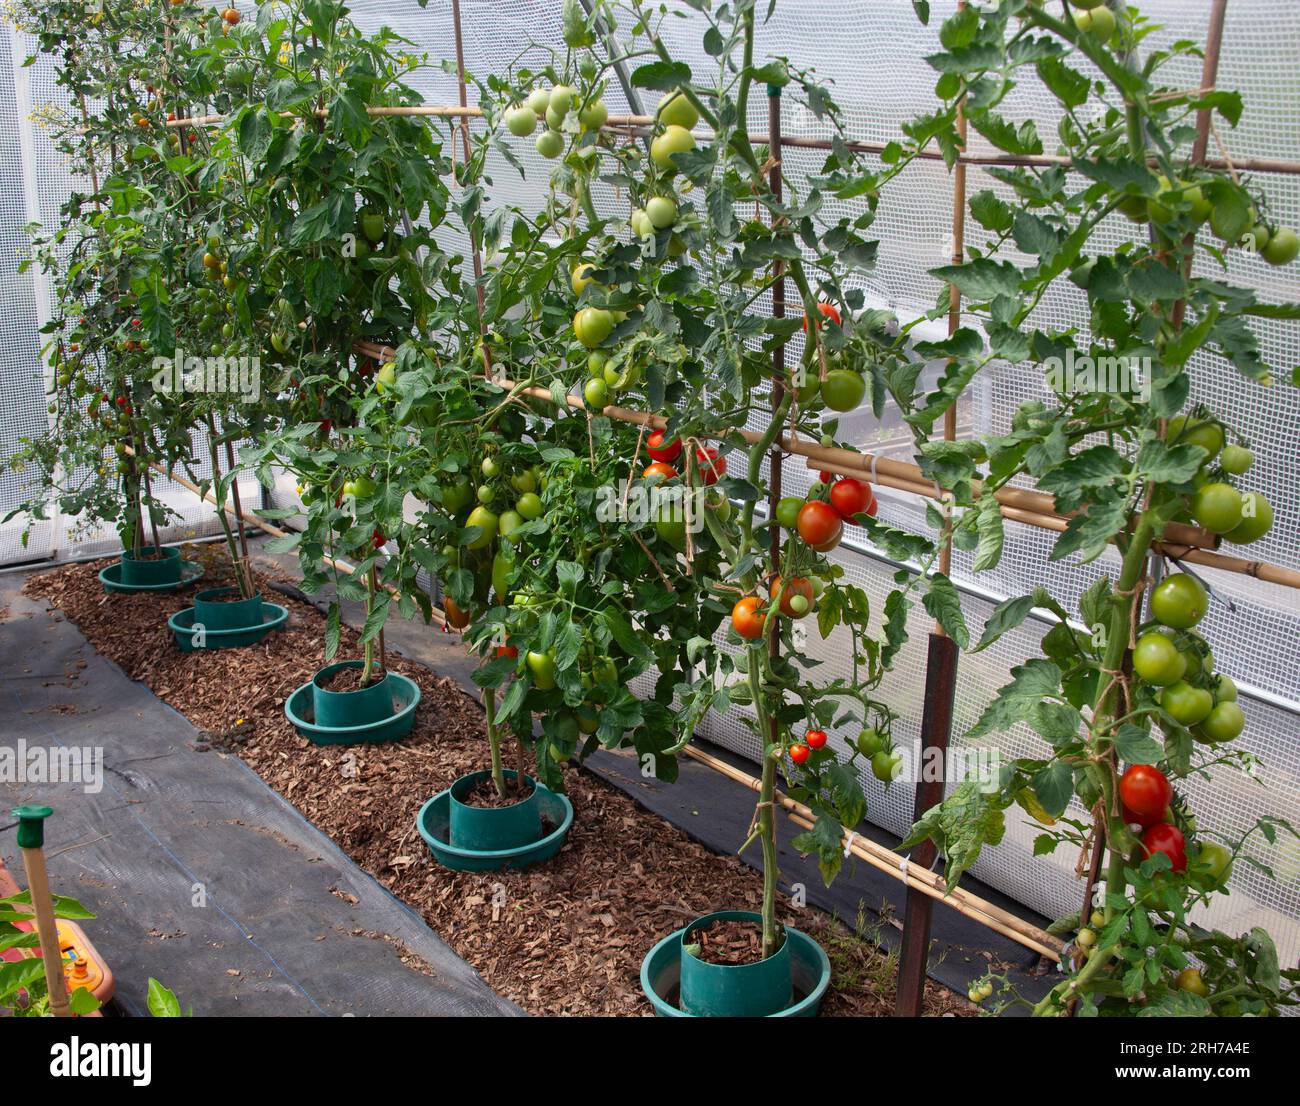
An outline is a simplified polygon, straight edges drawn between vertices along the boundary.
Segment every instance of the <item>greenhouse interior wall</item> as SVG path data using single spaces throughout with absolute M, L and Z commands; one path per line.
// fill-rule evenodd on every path
M 1235 838 L 1267 811 L 1300 826 L 1300 600 L 1293 589 L 1199 567 L 1214 592 L 1214 603 L 1200 628 L 1250 704 L 1241 744 L 1261 760 L 1255 780 L 1228 773 L 1186 780 L 1186 794 L 1210 828 Z M 7 24 L 8 49 L 0 52 L 0 256 L 9 309 L 0 321 L 0 364 L 9 397 L 0 416 L 0 441 L 6 454 L 46 423 L 46 375 L 39 330 L 49 317 L 49 291 L 39 272 L 17 270 L 30 245 L 27 223 L 55 226 L 60 203 L 74 183 L 44 135 L 41 116 L 60 107 L 48 58 L 24 66 L 33 44 Z M 851 0 L 832 9 L 808 0 L 781 3 L 759 30 L 756 54 L 819 58 L 817 76 L 831 83 L 851 138 L 882 144 L 933 100 L 933 76 L 924 61 L 938 24 L 956 7 L 953 0 L 935 2 L 929 29 L 918 23 L 910 0 Z M 1249 107 L 1239 127 L 1216 135 L 1211 157 L 1287 158 L 1300 146 L 1300 9 L 1290 0 L 1238 0 L 1229 6 L 1219 72 L 1219 86 L 1240 90 Z M 861 281 L 869 301 L 909 319 L 931 308 L 946 288 L 926 271 L 951 259 L 953 181 L 942 161 L 914 163 L 885 191 L 872 232 L 880 241 L 877 265 Z M 1260 560 L 1300 570 L 1300 500 L 1288 483 L 1300 468 L 1300 390 L 1279 388 L 1267 407 L 1238 386 L 1235 370 L 1206 362 L 1195 375 L 1205 400 L 1242 431 L 1257 453 L 1256 485 L 1278 509 L 1274 530 L 1251 551 Z M 973 637 L 997 602 L 1044 585 L 1069 607 L 1099 574 L 1116 571 L 1113 556 L 1084 567 L 1049 560 L 1054 533 L 1013 524 L 999 568 L 974 575 L 969 554 L 955 553 L 953 569 Z M 1234 934 L 1261 925 L 1274 935 L 1283 964 L 1300 958 L 1300 846 L 1284 835 L 1271 847 L 1256 839 L 1252 854 L 1273 873 L 1237 864 L 1229 896 L 1217 898 L 1207 920 Z M 511 64 L 537 64 L 549 48 L 563 51 L 560 4 L 536 0 L 461 0 L 465 63 L 472 82 Z M 1012 810 L 1005 843 L 981 856 L 972 873 L 1045 916 L 1078 910 L 1077 855 L 1062 850 L 1045 862 L 1030 863 L 1038 827 Z M 435 63 L 411 78 L 430 105 L 457 103 L 456 71 L 436 64 L 456 56 L 451 5 L 439 0 L 356 0 L 352 16 L 368 31 L 387 24 Z M 1003 433 L 1022 401 L 1051 396 L 1038 368 L 1003 363 L 981 377 L 959 404 L 959 436 L 976 438 Z M 986 651 L 961 657 L 953 741 L 959 745 L 1017 658 L 1033 655 L 1047 624 L 1031 620 Z M 22 519 L 9 520 L 0 531 L 0 564 L 104 554 L 118 548 L 116 534 L 82 530 L 77 519 L 56 517 L 32 528 L 24 544 Z M 929 618 L 918 606 L 910 622 L 911 640 L 881 690 L 900 717 L 893 732 L 905 749 L 920 738 Z M 1211 5 L 1186 0 L 1148 0 L 1143 11 L 1161 27 L 1143 43 L 1150 50 L 1184 37 L 1203 42 Z M 865 410 L 842 422 L 838 437 L 880 455 L 911 460 L 912 443 L 896 412 L 877 421 Z M 1231 277 L 1274 302 L 1300 299 L 1300 268 L 1272 268 L 1238 250 L 1228 260 Z M 531 149 L 519 151 L 526 176 L 501 161 L 493 170 L 494 202 L 527 205 L 547 181 L 547 165 Z M 862 545 L 846 542 L 837 555 L 850 579 L 865 588 L 878 610 L 897 566 Z M 164 541 L 216 532 L 211 509 L 178 484 L 160 477 L 155 487 L 179 512 Z M 885 787 L 865 773 L 869 821 L 898 834 L 912 823 L 913 789 Z M 1300 175 L 1255 173 L 1277 222 L 1300 224 Z M 1060 280 L 1038 310 L 1053 325 L 1087 329 L 1084 294 Z M 880 487 L 881 520 L 925 533 L 924 504 L 911 495 Z M 734 719 L 709 715 L 701 735 L 750 758 L 759 752 L 753 733 Z M 686 4 L 666 28 L 673 55 L 709 67 Z M 1276 321 L 1258 320 L 1264 358 L 1286 374 L 1300 361 Z M 1054 104 L 1042 91 L 1023 86 L 1011 92 L 1016 110 L 1033 117 L 1044 135 L 1055 132 Z M 786 136 L 829 137 L 808 108 L 786 99 L 781 126 Z M 847 671 L 844 642 L 808 635 L 808 648 L 832 678 Z M 1031 755 L 1042 740 L 1024 727 L 996 738 L 1007 757 Z M 27 493 L 22 473 L 0 472 L 0 518 Z M 783 170 L 796 178 L 818 168 L 818 151 L 786 147 Z M 788 494 L 801 494 L 815 477 L 798 457 L 787 459 L 783 482 Z M 981 166 L 970 166 L 967 190 L 1009 193 Z M 637 112 L 650 105 L 629 102 L 614 84 L 605 95 L 613 112 Z M 766 96 L 757 88 L 749 118 L 766 119 Z M 241 483 L 245 503 L 258 503 L 258 485 L 249 475 Z M 266 502 L 289 503 L 294 491 L 283 483 Z M 1188 58 L 1184 86 L 1197 87 L 1200 69 Z M 598 202 L 617 206 L 621 198 L 607 187 Z M 972 153 L 994 152 L 973 134 Z M 979 230 L 968 226 L 968 244 L 980 245 Z M 520 52 L 526 35 L 537 45 Z

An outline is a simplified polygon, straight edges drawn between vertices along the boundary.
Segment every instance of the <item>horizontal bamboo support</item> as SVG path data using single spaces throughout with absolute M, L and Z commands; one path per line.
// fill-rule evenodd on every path
M 842 839 L 852 854 L 895 878 L 1020 944 L 1054 960 L 1058 959 L 1063 946 L 1058 939 L 1003 909 L 959 887 L 949 890 L 940 875 L 927 869 L 909 864 L 904 856 L 868 838 L 846 833 Z M 757 793 L 761 787 L 761 780 L 689 744 L 683 750 L 684 754 Z M 773 798 L 795 823 L 806 829 L 813 828 L 813 813 L 809 808 L 778 791 Z
M 974 153 L 968 151 L 957 155 L 957 163 L 979 166 L 1019 166 L 1070 167 L 1072 159 L 1057 155 L 1017 155 L 996 152 Z M 1240 158 L 1205 158 L 1203 164 L 1210 168 L 1240 172 L 1260 172 L 1300 176 L 1300 162 L 1282 159 L 1244 157 Z M 411 105 L 366 108 L 368 114 L 375 117 L 483 118 L 483 109 L 475 107 Z M 620 132 L 647 130 L 655 125 L 655 117 L 647 115 L 610 115 L 602 129 Z M 832 140 L 813 136 L 789 136 L 781 133 L 780 140 L 782 146 L 830 151 L 834 146 Z M 176 127 L 215 125 L 225 121 L 226 116 L 218 114 L 168 120 L 165 126 Z M 879 155 L 887 148 L 888 143 L 849 139 L 843 142 L 844 146 L 857 153 Z M 944 162 L 944 155 L 940 150 L 925 148 L 916 155 L 922 160 Z M 766 134 L 753 134 L 748 137 L 752 144 L 768 146 L 770 139 Z M 328 108 L 320 108 L 314 113 L 319 117 L 328 117 Z

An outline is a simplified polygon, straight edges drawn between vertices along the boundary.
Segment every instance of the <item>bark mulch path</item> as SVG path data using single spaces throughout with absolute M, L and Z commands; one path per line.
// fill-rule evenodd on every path
M 314 607 L 282 594 L 267 595 L 291 610 L 285 629 L 249 648 L 182 654 L 172 641 L 165 618 L 192 603 L 191 593 L 105 595 L 95 575 L 107 561 L 34 574 L 23 590 L 65 613 L 99 652 L 207 732 L 192 755 L 220 755 L 231 749 L 387 888 L 422 914 L 427 923 L 498 992 L 536 1015 L 647 1015 L 651 1011 L 639 988 L 639 962 L 656 940 L 698 916 L 722 908 L 759 908 L 762 877 L 736 858 L 714 854 L 613 787 L 577 769 L 567 774 L 575 818 L 565 848 L 552 862 L 520 872 L 454 873 L 436 866 L 414 826 L 422 802 L 488 761 L 482 710 L 453 680 L 391 653 L 387 664 L 420 684 L 422 699 L 412 735 L 398 744 L 319 749 L 297 735 L 283 715 L 283 700 L 321 666 L 324 619 Z M 892 1011 L 895 963 L 873 945 L 820 911 L 795 911 L 782 902 L 784 919 L 817 937 L 833 958 L 835 981 L 822 1009 L 829 1016 L 886 1016 Z M 974 1014 L 963 997 L 928 983 L 927 1014 Z M 224 576 L 218 546 L 188 548 L 184 556 L 206 562 L 208 586 Z M 340 658 L 358 655 L 356 631 L 344 626 Z

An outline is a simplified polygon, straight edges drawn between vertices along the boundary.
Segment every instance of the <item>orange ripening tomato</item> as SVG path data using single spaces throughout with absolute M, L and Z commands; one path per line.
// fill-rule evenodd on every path
M 819 500 L 815 500 L 805 504 L 798 513 L 797 526 L 800 537 L 808 544 L 815 548 L 838 537 L 842 531 L 843 523 L 837 511 L 829 504 Z
M 818 304 L 818 311 L 822 316 L 831 320 L 837 325 L 842 325 L 842 318 L 839 309 L 833 304 L 823 302 Z M 803 332 L 807 334 L 808 326 L 808 319 L 806 313 L 803 319 Z
M 747 640 L 755 640 L 763 635 L 766 617 L 760 611 L 760 599 L 754 595 L 740 599 L 734 606 L 732 613 L 732 625 L 738 635 Z
M 781 612 L 789 617 L 800 618 L 807 614 L 811 608 L 814 595 L 813 585 L 806 577 L 793 577 L 785 583 L 780 608 Z M 778 576 L 771 582 L 769 596 L 774 599 L 782 590 L 783 583 L 782 578 Z M 793 602 L 797 596 L 805 601 L 800 610 L 798 604 Z
M 518 648 L 510 645 L 502 645 L 495 648 L 495 658 L 508 657 L 514 659 L 518 657 Z
M 449 596 L 444 596 L 444 608 L 448 625 L 456 629 L 462 629 L 468 626 L 471 620 L 469 613 L 461 609 L 455 601 Z
M 642 479 L 649 479 L 654 476 L 659 476 L 666 480 L 672 479 L 678 476 L 677 470 L 673 466 L 663 462 L 656 461 L 645 468 L 642 475 Z

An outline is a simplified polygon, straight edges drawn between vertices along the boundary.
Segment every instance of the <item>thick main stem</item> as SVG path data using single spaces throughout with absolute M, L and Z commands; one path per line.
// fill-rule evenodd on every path
M 500 745 L 500 736 L 496 721 L 496 698 L 494 689 L 485 688 L 483 694 L 485 721 L 490 752 L 492 779 L 498 795 L 503 799 L 506 795 L 506 788 L 503 761 Z

